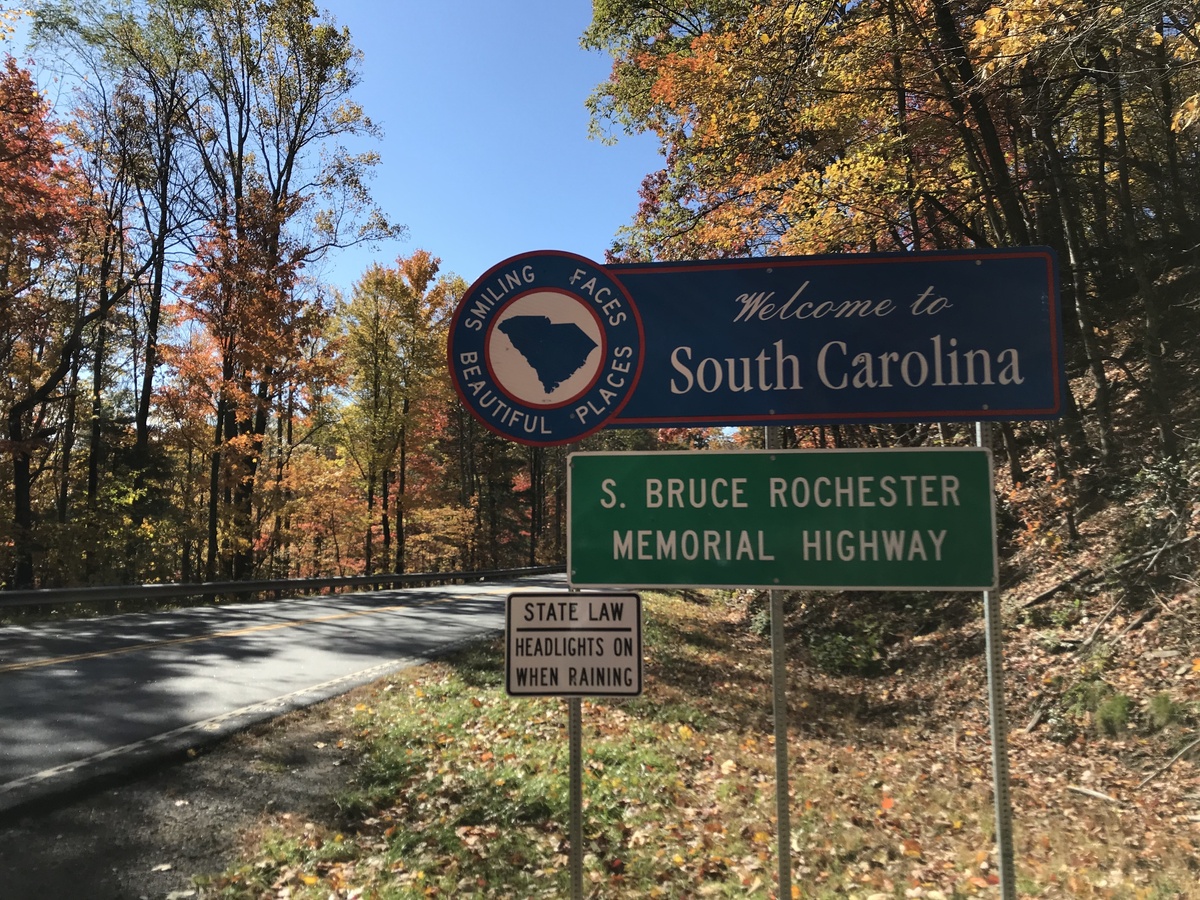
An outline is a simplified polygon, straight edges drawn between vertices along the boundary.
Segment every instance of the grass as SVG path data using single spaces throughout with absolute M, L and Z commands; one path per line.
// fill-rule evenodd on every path
M 458 897 L 524 898 L 569 896 L 566 708 L 559 699 L 509 699 L 502 691 L 502 647 L 497 643 L 476 646 L 442 663 L 405 671 L 377 685 L 368 701 L 342 708 L 347 741 L 357 742 L 363 756 L 353 792 L 341 798 L 341 815 L 326 822 L 305 822 L 280 813 L 265 821 L 239 867 L 200 883 L 203 897 L 379 898 Z M 774 775 L 769 650 L 749 631 L 747 607 L 727 595 L 691 603 L 677 595 L 645 594 L 647 691 L 637 700 L 584 703 L 585 893 L 590 897 L 773 897 L 775 864 Z M 807 898 L 949 898 L 997 895 L 985 703 L 976 681 L 982 660 L 950 661 L 938 676 L 836 677 L 792 667 L 790 759 L 794 895 Z M 1012 748 L 1019 890 L 1022 896 L 1129 898 L 1133 900 L 1189 896 L 1178 885 L 1196 885 L 1195 853 L 1185 827 L 1177 833 L 1149 814 L 1063 793 L 1074 754 L 1081 752 L 1014 732 Z M 866 695 L 877 713 L 855 717 L 849 698 Z M 960 694 L 974 704 L 951 714 L 942 706 Z
M 1160 692 L 1151 698 L 1148 705 L 1148 718 L 1150 726 L 1157 731 L 1168 727 L 1184 718 L 1186 711 L 1182 705 L 1174 701 L 1170 694 L 1166 692 Z
M 1132 702 L 1126 694 L 1114 694 L 1103 701 L 1096 710 L 1095 721 L 1098 728 L 1103 734 L 1113 737 L 1120 736 L 1127 725 Z

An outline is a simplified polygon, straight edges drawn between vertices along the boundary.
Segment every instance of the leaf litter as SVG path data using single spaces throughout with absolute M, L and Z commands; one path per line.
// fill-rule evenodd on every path
M 201 883 L 203 897 L 555 897 L 569 895 L 566 712 L 561 700 L 510 699 L 502 693 L 502 649 L 497 642 L 392 677 L 337 714 L 362 753 L 353 792 L 341 799 L 339 817 L 316 823 L 271 816 L 243 864 Z M 873 671 L 831 674 L 812 664 L 804 642 L 805 617 L 825 600 L 792 597 L 789 700 L 793 897 L 994 897 L 998 891 L 982 624 L 967 613 L 934 632 L 909 634 L 886 649 L 886 664 Z M 747 627 L 759 597 L 708 591 L 686 595 L 647 594 L 646 693 L 633 700 L 584 701 L 585 877 L 588 897 L 775 897 L 776 822 L 769 647 Z M 1195 728 L 1200 671 L 1191 658 L 1153 656 L 1168 636 L 1153 621 L 1106 654 L 1099 671 L 1106 685 L 1138 698 L 1137 712 L 1112 735 L 1097 727 L 1095 710 L 1070 705 L 1071 686 L 1098 675 L 1095 659 L 1064 656 L 1021 627 L 1006 635 L 1006 693 L 1011 724 L 1050 708 L 1033 729 L 1010 724 L 1009 751 L 1019 893 L 1023 896 L 1133 898 L 1191 897 L 1198 877 L 1200 786 L 1193 761 L 1186 754 L 1145 789 L 1137 787 Z M 1165 728 L 1151 729 L 1142 711 L 1166 687 L 1178 698 L 1178 717 Z M 1197 612 L 1194 596 L 1179 611 Z

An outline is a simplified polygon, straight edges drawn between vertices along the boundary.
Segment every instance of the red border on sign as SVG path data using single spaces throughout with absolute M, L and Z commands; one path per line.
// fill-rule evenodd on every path
M 1052 372 L 1061 373 L 1062 339 L 1057 325 L 1061 314 L 1056 278 L 1055 256 L 1049 251 L 1038 247 L 974 251 L 873 254 L 848 254 L 757 258 L 753 259 L 613 264 L 606 270 L 618 279 L 623 271 L 699 272 L 729 268 L 750 269 L 783 267 L 888 265 L 907 262 L 922 264 L 927 262 L 1011 259 L 1043 259 L 1046 269 L 1049 322 L 1049 353 Z M 1057 418 L 1063 414 L 1063 378 L 1055 377 L 1051 388 L 1053 400 L 1051 406 L 1032 409 L 1002 409 L 908 410 L 877 412 L 822 412 L 781 414 L 721 415 L 720 421 L 729 427 L 777 423 L 792 424 L 842 422 L 853 423 L 932 421 L 944 416 L 947 420 L 979 419 L 993 421 L 1015 418 Z M 618 413 L 606 421 L 625 427 L 711 426 L 714 416 L 670 416 L 623 418 Z

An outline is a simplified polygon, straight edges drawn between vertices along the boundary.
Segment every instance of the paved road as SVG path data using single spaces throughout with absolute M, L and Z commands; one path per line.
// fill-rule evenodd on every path
M 120 616 L 27 627 L 0 627 L 0 812 L 230 732 L 281 713 L 322 700 L 463 643 L 503 628 L 503 599 L 512 589 L 565 589 L 563 575 L 513 581 L 398 590 Z

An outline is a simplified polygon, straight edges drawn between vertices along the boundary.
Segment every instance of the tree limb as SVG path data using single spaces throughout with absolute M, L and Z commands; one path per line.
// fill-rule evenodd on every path
M 1170 768 L 1181 758 L 1197 746 L 1200 746 L 1200 738 L 1197 738 L 1181 750 L 1164 765 L 1153 773 L 1145 778 L 1137 787 L 1140 789 L 1160 776 Z
M 1101 792 L 1073 785 L 1068 785 L 1066 789 L 1070 791 L 1098 799 L 1104 800 L 1119 805 L 1123 805 L 1123 802 L 1115 798 Z

